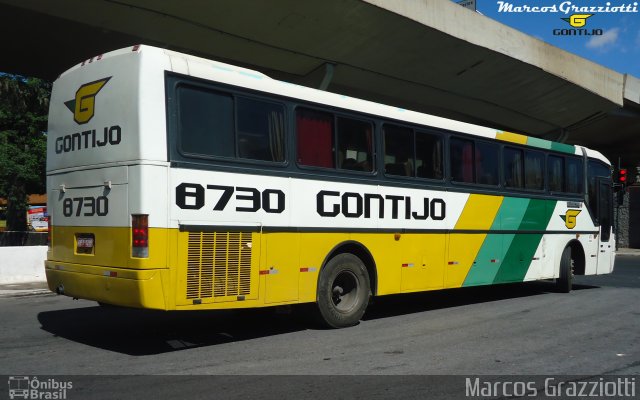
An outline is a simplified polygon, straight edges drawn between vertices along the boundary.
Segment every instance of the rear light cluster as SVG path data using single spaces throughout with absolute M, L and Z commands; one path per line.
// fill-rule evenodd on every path
M 148 223 L 148 215 L 144 214 L 132 215 L 132 256 L 139 258 L 148 258 L 149 254 Z

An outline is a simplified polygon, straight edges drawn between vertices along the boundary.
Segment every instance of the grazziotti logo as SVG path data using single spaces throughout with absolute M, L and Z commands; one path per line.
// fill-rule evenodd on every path
M 85 124 L 91 120 L 95 113 L 95 97 L 111 78 L 110 76 L 102 79 L 84 84 L 76 91 L 75 98 L 64 103 L 73 114 L 74 120 L 77 124 Z
M 573 28 L 559 29 L 553 29 L 553 35 L 558 36 L 598 36 L 603 35 L 603 30 L 598 28 L 593 29 L 589 29 L 583 28 L 587 23 L 587 19 L 594 16 L 596 14 L 574 14 L 569 17 L 560 19 L 567 22 Z
M 560 26 L 552 30 L 554 36 L 600 36 L 604 35 L 603 29 L 597 28 L 584 28 L 589 23 L 594 19 L 588 19 L 593 17 L 597 14 L 633 14 L 637 15 L 639 11 L 639 2 L 631 0 L 595 0 L 591 1 L 583 0 L 561 1 L 555 1 L 551 0 L 543 2 L 536 0 L 519 0 L 511 1 L 497 0 L 497 9 L 498 13 L 521 13 L 542 15 L 552 13 L 562 14 L 564 18 L 560 18 L 571 26 Z

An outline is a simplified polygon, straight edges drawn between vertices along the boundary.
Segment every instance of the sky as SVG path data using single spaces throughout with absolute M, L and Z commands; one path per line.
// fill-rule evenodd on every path
M 640 79 L 640 0 L 493 0 L 477 0 L 477 10 L 484 15 L 555 46 L 590 60 L 618 72 L 633 75 Z M 567 18 L 575 14 L 584 14 L 584 12 L 570 12 L 566 14 L 560 11 L 562 3 L 580 7 L 591 6 L 615 7 L 623 5 L 630 5 L 636 8 L 637 12 L 586 12 L 592 15 L 586 19 L 585 26 L 578 28 L 573 27 L 561 18 Z M 514 7 L 526 5 L 531 7 L 551 6 L 555 5 L 559 12 L 524 12 L 520 13 L 512 12 L 499 12 L 500 3 L 511 3 Z M 554 29 L 585 29 L 590 32 L 595 29 L 602 30 L 602 35 L 582 36 L 566 36 L 554 35 Z

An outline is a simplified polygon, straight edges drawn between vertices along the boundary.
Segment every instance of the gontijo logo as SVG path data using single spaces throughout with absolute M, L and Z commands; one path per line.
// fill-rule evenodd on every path
M 118 125 L 110 125 L 97 130 L 92 127 L 83 128 L 86 130 L 70 133 L 56 138 L 54 146 L 56 154 L 60 154 L 70 152 L 103 147 L 109 145 L 118 145 L 122 139 L 122 128 Z M 74 121 L 79 125 L 83 125 L 87 123 L 94 117 L 95 111 L 95 99 L 97 95 L 112 77 L 108 77 L 84 84 L 76 91 L 75 98 L 64 103 L 69 110 L 73 113 Z
M 95 111 L 95 98 L 98 93 L 112 77 L 108 77 L 102 79 L 84 84 L 76 92 L 75 98 L 64 103 L 67 107 L 74 115 L 74 121 L 78 124 L 84 124 L 88 122 L 93 118 Z
M 569 23 L 572 27 L 579 28 L 585 26 L 587 18 L 588 18 L 594 15 L 595 14 L 575 14 L 573 15 L 572 15 L 568 18 L 560 18 L 563 20 Z
M 560 215 L 560 216 L 565 222 L 565 226 L 569 229 L 574 229 L 577 223 L 577 217 L 579 213 L 580 215 L 581 210 L 569 209 L 568 208 L 565 215 Z
M 604 32 L 602 29 L 597 28 L 589 30 L 587 29 L 582 29 L 587 23 L 587 19 L 595 15 L 596 14 L 585 14 L 581 13 L 579 14 L 574 14 L 567 18 L 560 18 L 572 26 L 574 28 L 579 28 L 577 29 L 553 29 L 553 36 L 602 36 Z

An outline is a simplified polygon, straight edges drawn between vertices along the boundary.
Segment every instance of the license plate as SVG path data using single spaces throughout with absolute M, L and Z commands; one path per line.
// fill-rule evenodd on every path
M 94 234 L 78 234 L 76 237 L 77 252 L 83 254 L 92 254 L 95 242 Z
M 93 247 L 94 243 L 93 238 L 79 238 L 78 241 L 78 247 L 81 248 L 89 248 Z

